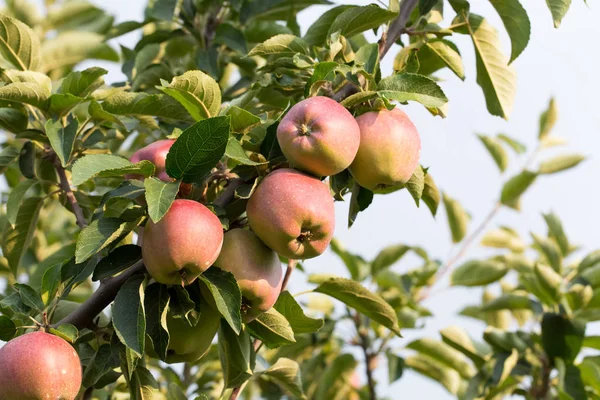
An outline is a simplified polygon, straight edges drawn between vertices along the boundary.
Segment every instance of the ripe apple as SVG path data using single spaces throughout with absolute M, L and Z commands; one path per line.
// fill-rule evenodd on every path
M 0 348 L 0 400 L 40 400 L 53 399 L 74 400 L 79 392 L 82 380 L 82 374 L 80 360 L 74 348 L 64 340 L 56 336 L 39 331 L 20 336 L 8 342 L 4 347 Z
M 252 231 L 241 229 L 233 229 L 225 233 L 223 247 L 219 256 L 214 265 L 232 273 L 235 277 L 242 293 L 242 312 L 245 322 L 250 322 L 262 313 L 270 309 L 275 303 L 280 293 L 283 278 L 281 264 L 278 255 L 264 244 Z
M 361 186 L 374 191 L 404 184 L 410 179 L 419 163 L 421 144 L 420 137 L 415 126 L 404 112 L 396 108 L 390 111 L 386 110 L 365 113 L 356 118 L 361 134 L 360 146 L 356 156 L 350 167 L 350 171 L 354 178 Z
M 309 98 L 298 103 L 292 107 L 278 125 L 277 137 L 282 151 L 292 166 L 317 176 L 328 176 L 337 174 L 347 168 L 352 162 L 358 150 L 360 142 L 360 130 L 353 116 L 345 108 L 335 101 L 327 97 L 318 96 Z
M 157 141 L 134 152 L 130 159 L 131 163 L 136 163 L 145 160 L 151 161 L 156 166 L 155 175 L 161 180 L 165 182 L 170 182 L 174 180 L 166 172 L 166 157 L 175 140 L 166 139 Z M 125 177 L 129 179 L 136 178 L 139 176 L 132 175 Z
M 198 276 L 212 265 L 217 258 L 221 249 L 223 241 L 223 229 L 220 221 L 206 206 L 191 200 L 179 199 L 174 201 L 171 207 L 157 224 L 149 220 L 144 229 L 142 249 L 143 260 L 148 272 L 157 282 L 165 284 L 179 285 L 192 283 Z
M 292 169 L 279 169 L 266 176 L 249 199 L 247 206 L 247 215 L 250 227 L 263 242 L 281 256 L 293 259 L 307 259 L 315 257 L 323 253 L 331 240 L 334 232 L 335 220 L 333 199 L 327 186 L 318 179 Z
M 192 326 L 185 320 L 181 318 L 174 318 L 171 314 L 167 314 L 167 327 L 170 339 L 165 362 L 169 363 L 192 362 L 199 360 L 209 349 L 213 339 L 218 331 L 220 324 L 221 315 L 205 303 L 199 320 L 196 326 Z M 158 358 L 158 356 L 152 347 L 150 341 L 150 346 L 147 346 L 147 352 L 151 357 Z

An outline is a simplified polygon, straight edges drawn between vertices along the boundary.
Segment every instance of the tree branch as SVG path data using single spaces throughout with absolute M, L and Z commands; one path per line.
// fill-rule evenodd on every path
M 131 267 L 119 275 L 102 281 L 98 289 L 83 303 L 73 312 L 55 325 L 56 326 L 64 324 L 71 324 L 79 329 L 92 327 L 94 319 L 113 301 L 122 285 L 132 276 L 145 272 L 145 268 L 143 261 L 139 261 Z
M 57 153 L 52 152 L 50 157 L 57 172 L 59 176 L 61 190 L 65 192 L 67 199 L 71 205 L 73 212 L 75 215 L 78 226 L 82 229 L 88 225 L 87 221 L 84 216 L 82 208 L 80 207 L 76 198 L 73 192 L 69 181 L 66 175 L 65 169 L 62 166 L 56 154 Z
M 370 396 L 369 397 L 370 400 L 377 400 L 376 388 L 375 383 L 373 376 L 373 367 L 372 363 L 376 355 L 372 354 L 369 350 L 369 339 L 367 335 L 363 331 L 360 320 L 361 316 L 357 313 L 352 316 L 353 323 L 354 322 L 359 340 L 359 345 L 363 352 L 365 359 L 365 373 L 367 377 L 367 382 Z
M 228 204 L 232 202 L 235 198 L 235 190 L 245 182 L 240 178 L 236 178 L 231 180 L 230 180 L 225 188 L 218 197 L 213 203 L 218 206 L 224 208 Z

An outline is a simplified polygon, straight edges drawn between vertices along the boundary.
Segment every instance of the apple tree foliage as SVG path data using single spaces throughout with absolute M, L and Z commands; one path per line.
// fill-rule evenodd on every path
M 154 284 L 145 272 L 134 233 L 149 220 L 159 221 L 179 193 L 208 205 L 219 216 L 224 228 L 245 225 L 244 204 L 267 171 L 286 164 L 275 135 L 278 121 L 290 106 L 309 96 L 331 96 L 355 115 L 408 102 L 421 103 L 434 117 L 444 118 L 449 100 L 434 73 L 447 67 L 462 81 L 466 77 L 459 49 L 451 40 L 459 34 L 471 37 L 476 57 L 476 77 L 490 114 L 508 119 L 517 89 L 513 62 L 527 48 L 531 29 L 527 13 L 518 0 L 490 0 L 511 40 L 511 55 L 502 53 L 497 29 L 483 16 L 472 13 L 467 0 L 390 0 L 388 4 L 338 5 L 326 0 L 149 0 L 144 20 L 115 23 L 113 16 L 85 0 L 47 1 L 43 11 L 27 0 L 7 0 L 0 16 L 0 171 L 4 182 L 0 214 L 1 250 L 0 339 L 7 341 L 31 329 L 32 319 L 75 345 L 83 365 L 82 398 L 121 399 L 251 398 L 378 399 L 374 370 L 386 367 L 391 385 L 409 369 L 432 379 L 460 399 L 495 399 L 512 394 L 529 399 L 600 399 L 600 360 L 582 348 L 600 349 L 600 337 L 586 335 L 586 324 L 600 319 L 600 253 L 580 253 L 555 214 L 542 215 L 549 229 L 524 238 L 508 226 L 493 226 L 493 217 L 503 207 L 519 210 L 520 198 L 537 180 L 576 166 L 584 157 L 571 153 L 539 160 L 546 148 L 565 144 L 563 138 L 551 134 L 558 112 L 554 99 L 540 118 L 539 142 L 518 174 L 506 178 L 490 214 L 478 228 L 470 226 L 470 214 L 445 191 L 442 195 L 432 178 L 448 159 L 418 169 L 403 190 L 435 215 L 443 204 L 456 254 L 448 260 L 432 259 L 425 248 L 401 243 L 384 249 L 370 261 L 332 241 L 331 247 L 348 269 L 348 277 L 306 274 L 315 295 L 282 293 L 273 309 L 249 324 L 242 323 L 239 311 L 241 295 L 232 274 L 211 270 L 186 288 Z M 209 295 L 223 317 L 217 339 L 205 357 L 176 369 L 144 354 L 149 342 L 163 359 L 169 340 L 166 312 L 196 324 L 202 293 Z M 436 338 L 400 339 L 400 330 L 420 329 L 433 314 L 421 304 L 432 292 L 432 286 L 448 272 L 451 286 L 484 287 L 483 297 L 460 312 L 488 325 L 482 337 L 472 337 L 459 326 L 446 327 Z M 346 170 L 328 180 L 334 198 L 347 204 L 350 224 L 380 196 L 355 184 Z M 146 144 L 164 138 L 177 138 L 166 164 L 173 183 L 150 178 L 156 167 L 149 161 L 131 163 L 126 157 Z M 501 172 L 527 149 L 514 135 L 478 136 Z M 78 68 L 89 59 L 120 63 L 126 81 L 107 84 L 103 67 Z M 313 4 L 330 6 L 301 36 L 296 14 Z M 497 249 L 489 259 L 462 260 L 480 233 L 482 246 Z M 547 0 L 549 15 L 557 28 L 570 6 L 569 0 Z M 379 63 L 394 43 L 399 44 L 392 75 L 383 76 Z M 409 252 L 419 260 L 413 269 L 400 273 L 394 266 Z M 117 47 L 121 34 L 137 32 L 140 39 L 133 48 Z M 80 303 L 70 314 L 52 318 L 63 300 Z M 381 39 L 373 44 L 364 38 L 364 32 L 375 31 Z M 111 304 L 109 320 L 100 312 Z M 129 179 L 131 174 L 146 176 L 147 180 Z

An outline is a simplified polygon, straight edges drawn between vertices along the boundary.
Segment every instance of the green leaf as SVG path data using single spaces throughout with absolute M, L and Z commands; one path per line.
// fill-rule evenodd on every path
M 545 313 L 542 320 L 541 327 L 541 339 L 543 348 L 551 361 L 558 357 L 563 359 L 567 364 L 571 364 L 579 353 L 582 346 L 586 328 L 585 323 L 577 320 L 572 320 L 563 315 L 552 313 Z
M 503 147 L 500 142 L 496 139 L 492 137 L 483 135 L 477 135 L 493 158 L 501 172 L 505 171 L 508 165 L 508 155 Z
M 378 295 L 370 291 L 358 283 L 352 280 L 341 278 L 331 278 L 321 283 L 318 287 L 314 289 L 314 292 L 326 294 L 342 302 L 348 306 L 365 315 L 373 320 L 389 329 L 397 335 L 401 336 L 395 311 L 385 300 Z
M 230 127 L 230 117 L 226 116 L 222 117 L 215 117 L 198 122 L 185 130 L 172 146 L 166 158 L 166 169 L 169 176 L 189 183 L 200 180 L 214 167 L 221 158 L 225 152 L 229 137 Z
M 142 259 L 141 247 L 137 245 L 128 244 L 126 245 L 120 246 L 109 253 L 106 257 L 102 258 L 95 268 L 92 278 L 93 281 L 97 281 L 111 277 L 124 270 L 132 266 Z
M 357 105 L 367 101 L 378 97 L 379 96 L 378 92 L 372 91 L 362 91 L 349 96 L 340 102 L 341 105 L 347 108 L 351 108 Z
M 247 156 L 245 151 L 240 143 L 236 138 L 232 136 L 228 140 L 225 152 L 226 156 L 244 165 L 251 165 L 253 166 L 258 165 L 262 165 L 268 163 L 267 161 L 263 162 L 257 162 L 253 161 Z
M 96 122 L 107 123 L 113 124 L 119 127 L 122 131 L 127 132 L 128 130 L 124 123 L 118 118 L 114 115 L 104 110 L 100 104 L 92 99 L 89 106 L 88 111 L 92 120 Z
M 38 220 L 39 214 L 43 204 L 44 199 L 40 197 L 32 197 L 24 200 L 19 209 L 14 227 L 8 227 L 4 232 L 2 239 L 2 249 L 3 255 L 7 260 L 10 268 L 15 278 L 22 258 L 31 244 Z
M 470 218 L 460 203 L 447 195 L 443 193 L 443 200 L 446 211 L 449 226 L 451 231 L 453 243 L 457 243 L 461 241 L 467 233 L 468 223 Z
M 159 179 L 154 177 L 151 177 L 144 180 L 145 194 L 145 198 L 148 205 L 148 212 L 149 216 L 154 223 L 158 223 L 169 210 L 179 191 L 180 181 L 170 182 L 164 182 Z
M 166 360 L 170 337 L 167 326 L 167 315 L 170 301 L 170 297 L 167 290 L 167 286 L 157 283 L 147 286 L 144 297 L 144 309 L 146 317 L 146 332 L 152 341 L 154 350 L 162 360 Z
M 248 54 L 248 56 L 269 56 L 276 55 L 280 57 L 287 56 L 293 56 L 296 54 L 310 55 L 308 44 L 303 40 L 293 35 L 287 34 L 281 34 L 272 37 L 260 44 L 254 47 Z
M 331 5 L 332 3 L 327 0 L 294 0 L 293 3 L 287 0 L 247 0 L 249 1 L 244 1 L 242 5 L 237 7 L 240 11 L 240 22 L 245 23 L 253 18 L 264 20 L 275 20 L 286 21 L 291 13 L 296 13 L 312 5 Z M 234 3 L 241 3 L 241 1 L 235 0 Z
M 118 92 L 109 96 L 102 104 L 103 109 L 111 114 L 120 115 L 132 115 L 153 116 L 170 119 L 185 121 L 193 120 L 187 110 L 175 99 L 165 94 L 129 93 L 131 92 Z
M 225 321 L 221 321 L 218 339 L 219 355 L 223 372 L 223 376 L 225 387 L 228 388 L 239 386 L 252 376 L 255 362 L 255 356 L 250 337 L 247 330 L 242 330 L 239 335 L 234 332 Z
M 548 137 L 554 126 L 558 118 L 558 112 L 555 100 L 554 98 L 551 98 L 547 109 L 541 114 L 539 122 L 539 139 L 543 139 Z
M 320 330 L 324 326 L 324 321 L 320 319 L 311 318 L 305 315 L 303 309 L 296 301 L 292 295 L 286 290 L 280 294 L 274 306 L 274 309 L 284 316 L 289 323 L 295 335 L 306 333 L 314 333 Z
M 70 324 L 62 324 L 55 328 L 51 327 L 49 331 L 50 333 L 60 337 L 70 343 L 74 344 L 79 336 L 79 331 L 74 325 Z
M 518 253 L 525 251 L 526 247 L 525 243 L 521 239 L 518 234 L 509 230 L 501 228 L 502 229 L 497 229 L 488 231 L 484 236 L 481 241 L 482 246 L 497 248 L 506 248 Z
M 201 283 L 208 291 L 209 295 L 203 293 L 205 298 L 212 298 L 217 309 L 235 333 L 239 334 L 242 328 L 241 319 L 241 315 L 242 295 L 236 280 L 232 273 L 223 270 L 217 267 L 213 266 L 199 276 Z
M 350 204 L 348 218 L 348 228 L 350 228 L 354 223 L 357 217 L 358 213 L 364 211 L 372 202 L 374 194 L 373 192 L 365 188 L 361 187 L 358 183 L 354 183 L 352 190 L 352 194 Z
M 54 299 L 57 293 L 59 285 L 61 282 L 61 274 L 62 264 L 56 264 L 46 269 L 43 275 L 41 285 L 41 296 L 42 300 L 46 306 Z M 71 247 L 74 252 L 73 246 L 68 246 Z
M 213 78 L 201 71 L 187 71 L 182 75 L 174 78 L 169 86 L 157 87 L 162 91 L 176 100 L 188 111 L 195 121 L 199 121 L 204 119 L 213 117 L 218 115 L 221 103 L 221 92 L 218 84 Z
M 328 37 L 328 33 L 330 28 L 337 17 L 348 9 L 355 8 L 355 6 L 347 5 L 339 5 L 328 10 L 320 16 L 308 29 L 303 39 L 311 46 L 319 46 L 324 44 Z
M 434 108 L 439 108 L 446 104 L 448 100 L 443 92 L 436 82 L 426 76 L 410 73 L 400 73 L 385 78 L 380 81 L 378 87 L 378 93 L 383 96 L 391 100 L 395 100 L 401 102 L 406 102 L 410 100 L 419 102 L 427 107 Z
M 35 82 L 16 82 L 0 86 L 0 100 L 4 100 L 14 102 L 28 104 L 43 110 L 47 108 L 50 93 L 47 88 Z
M 118 62 L 120 58 L 117 52 L 104 42 L 104 36 L 93 32 L 64 32 L 51 39 L 44 41 L 41 47 L 42 59 L 45 60 L 41 70 L 47 72 L 67 67 L 71 67 L 85 60 L 92 59 Z
M 551 174 L 563 171 L 572 168 L 576 166 L 580 163 L 585 160 L 585 156 L 577 154 L 569 154 L 565 155 L 561 155 L 545 161 L 541 162 L 538 172 L 541 174 Z
M 155 168 L 153 164 L 146 160 L 134 164 L 122 157 L 108 154 L 90 154 L 78 159 L 74 164 L 72 168 L 72 183 L 76 186 L 80 185 L 91 179 L 105 177 L 116 177 L 123 176 L 127 174 L 139 174 L 148 177 L 154 174 Z
M 586 357 L 579 365 L 579 368 L 581 372 L 581 376 L 585 384 L 593 388 L 597 391 L 600 391 L 600 366 L 596 361 L 596 360 L 590 357 Z
M 261 122 L 261 119 L 250 112 L 246 110 L 236 106 L 231 106 L 227 111 L 227 115 L 231 116 L 231 127 L 233 131 L 241 133 Z
M 551 13 L 555 28 L 559 27 L 564 17 L 569 9 L 571 4 L 571 0 L 546 0 L 547 5 Z
M 469 14 L 467 26 L 474 45 L 476 54 L 477 82 L 481 87 L 485 97 L 488 110 L 491 114 L 507 119 L 511 113 L 516 91 L 516 74 L 513 68 L 507 65 L 507 58 L 499 51 L 502 47 L 497 32 L 495 28 L 489 24 L 487 20 L 480 16 L 473 14 Z
M 461 382 L 460 375 L 455 371 L 443 365 L 428 357 L 420 355 L 416 355 L 405 358 L 405 366 L 437 382 L 442 385 L 452 394 L 457 394 L 460 388 Z
M 0 315 L 0 340 L 7 342 L 13 338 L 17 332 L 15 323 L 6 315 Z
M 134 200 L 144 195 L 145 191 L 144 184 L 138 180 L 131 180 L 123 182 L 115 189 L 109 191 L 104 194 L 97 209 L 94 214 L 94 219 L 101 217 L 107 204 L 110 204 L 111 200 L 116 199 L 129 199 Z
M 261 314 L 254 320 L 249 323 L 247 327 L 251 335 L 261 340 L 267 347 L 271 349 L 297 342 L 290 324 L 284 316 L 272 307 L 271 309 Z
M 167 400 L 188 400 L 188 398 L 186 394 L 181 387 L 174 382 L 172 382 L 168 384 Z M 199 397 L 195 399 L 203 400 L 203 398 Z
M 295 398 L 306 399 L 303 390 L 300 367 L 298 362 L 285 357 L 281 357 L 271 366 L 267 370 L 263 372 L 263 375 L 267 376 L 288 393 Z
M 28 121 L 28 117 L 27 112 L 23 104 L 5 101 L 0 101 L 0 128 L 15 133 L 20 133 L 27 129 Z
M 318 88 L 319 88 L 326 82 L 331 82 L 334 78 L 336 69 L 341 65 L 335 62 L 319 62 L 314 67 L 313 73 L 307 82 L 305 86 L 304 93 L 305 97 L 309 97 L 313 93 L 317 93 Z
M 522 52 L 526 47 L 530 38 L 531 28 L 529 18 L 525 10 L 519 1 L 520 0 L 489 0 L 498 13 L 503 23 L 510 38 L 512 50 L 509 64 L 513 62 Z
M 65 128 L 60 120 L 48 120 L 45 125 L 45 130 L 53 149 L 59 158 L 63 167 L 67 167 L 73 150 L 73 146 L 79 125 L 76 119 L 72 120 Z
M 0 14 L 0 53 L 3 57 L 6 60 L 16 68 L 20 70 L 38 70 L 42 60 L 40 49 L 40 42 L 37 34 L 23 22 L 5 15 Z
M 562 261 L 561 250 L 556 242 L 548 238 L 542 237 L 533 233 L 530 233 L 534 241 L 534 247 L 539 250 L 546 260 L 552 267 L 556 272 L 561 273 L 562 269 Z
M 551 304 L 558 301 L 560 297 L 560 289 L 562 282 L 562 276 L 551 267 L 540 264 L 536 264 L 534 271 L 534 275 L 537 280 L 538 285 L 543 297 L 538 296 L 541 300 L 547 304 Z
M 376 29 L 381 25 L 391 20 L 397 16 L 397 13 L 384 9 L 375 4 L 371 4 L 366 6 L 356 7 L 349 8 L 338 15 L 330 26 L 328 32 L 327 37 L 340 30 L 340 34 L 348 38 L 368 30 Z
M 422 338 L 409 343 L 406 348 L 414 350 L 433 359 L 450 368 L 458 372 L 463 378 L 468 379 L 475 375 L 476 370 L 470 363 L 466 361 L 461 353 L 447 344 L 443 342 L 427 338 Z
M 76 262 L 81 263 L 100 251 L 131 230 L 137 225 L 138 221 L 129 222 L 116 218 L 102 218 L 95 220 L 82 230 L 77 238 L 76 253 Z
M 44 308 L 44 304 L 40 296 L 31 286 L 24 284 L 19 283 L 15 283 L 14 286 L 15 290 L 19 293 L 24 304 L 41 313 Z
M 401 259 L 412 247 L 402 244 L 398 244 L 387 247 L 380 251 L 375 258 L 371 263 L 372 274 L 375 275 L 387 268 L 393 265 Z
M 487 312 L 491 311 L 508 310 L 521 310 L 526 309 L 531 310 L 538 309 L 539 303 L 537 307 L 535 302 L 528 297 L 530 296 L 506 293 L 488 302 L 481 307 L 481 311 Z
M 9 194 L 8 199 L 6 203 L 6 218 L 10 225 L 14 227 L 17 217 L 19 209 L 24 198 L 26 194 L 31 187 L 35 186 L 40 183 L 35 180 L 25 180 L 20 182 L 17 186 L 15 186 Z
M 353 280 L 359 281 L 363 281 L 368 275 L 371 269 L 371 267 L 368 262 L 364 260 L 361 256 L 353 254 L 347 251 L 343 246 L 338 240 L 334 238 L 330 243 L 330 247 L 333 252 L 343 261 L 351 276 Z
M 139 365 L 137 365 L 134 371 L 131 372 L 131 378 L 128 385 L 130 394 L 130 399 L 135 400 L 158 399 L 162 397 L 162 393 L 160 391 L 160 386 L 152 374 L 149 370 Z
M 150 0 L 147 7 L 145 11 L 145 15 L 146 19 L 154 19 L 166 21 L 172 21 L 175 16 L 176 10 L 182 5 L 182 0 Z
M 81 98 L 85 98 L 90 95 L 104 84 L 103 76 L 109 72 L 101 67 L 92 67 L 82 71 L 75 71 L 68 74 L 63 80 L 58 90 L 58 93 L 65 94 L 70 94 Z
M 520 198 L 533 182 L 534 182 L 538 175 L 534 172 L 525 170 L 508 180 L 504 185 L 501 194 L 501 198 L 500 200 L 502 204 L 515 209 L 520 210 Z
M 431 175 L 432 174 L 427 173 L 424 180 L 425 186 L 423 190 L 422 199 L 425 203 L 434 217 L 436 216 L 440 200 L 440 194 L 438 189 Z
M 243 32 L 241 30 L 229 23 L 222 23 L 217 27 L 214 39 L 214 44 L 220 44 L 225 45 L 231 49 L 245 55 L 248 52 L 247 47 L 246 39 Z
M 119 366 L 119 359 L 109 344 L 102 344 L 98 349 L 98 351 L 93 355 L 83 372 L 82 387 L 90 387 L 95 385 L 106 373 Z
M 497 138 L 505 143 L 513 149 L 516 153 L 520 154 L 524 153 L 527 149 L 525 145 L 524 145 L 520 142 L 512 138 L 505 134 L 499 134 L 498 133 Z
M 463 62 L 459 51 L 455 44 L 445 39 L 434 39 L 425 43 L 424 47 L 443 62 L 454 74 L 462 80 L 465 80 L 464 67 Z
M 455 286 L 483 286 L 497 281 L 503 277 L 508 271 L 508 270 L 505 264 L 499 262 L 488 260 L 472 260 L 463 264 L 452 272 L 451 279 L 451 284 Z
M 0 153 L 0 173 L 4 172 L 5 167 L 6 167 L 15 161 L 19 156 L 19 150 L 13 147 L 8 146 L 4 148 L 3 148 L 1 152 Z
M 354 61 L 356 66 L 361 66 L 365 71 L 374 76 L 379 68 L 379 49 L 377 43 L 371 43 L 360 47 L 356 52 Z
M 120 341 L 135 353 L 138 357 L 142 357 L 144 353 L 145 338 L 146 332 L 146 323 L 144 303 L 146 285 L 146 281 L 144 275 L 137 275 L 128 279 L 116 295 L 112 311 L 112 318 L 115 331 Z
M 596 250 L 588 254 L 581 262 L 578 267 L 579 272 L 586 270 L 586 269 L 594 267 L 600 264 L 600 250 Z
M 406 188 L 413 198 L 418 208 L 419 207 L 425 186 L 425 177 L 426 171 L 421 167 L 423 166 L 418 166 L 413 174 L 409 180 L 405 185 Z
M 476 367 L 480 368 L 485 362 L 484 356 L 473 341 L 462 327 L 452 326 L 440 330 L 440 334 L 444 342 L 468 357 L 468 358 L 472 360 Z
M 394 354 L 389 350 L 386 353 L 388 369 L 388 373 L 389 385 L 401 378 L 403 374 L 405 366 L 404 358 L 398 356 Z

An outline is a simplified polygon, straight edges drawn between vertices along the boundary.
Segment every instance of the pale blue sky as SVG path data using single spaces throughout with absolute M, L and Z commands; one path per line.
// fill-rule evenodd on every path
M 440 83 L 450 101 L 448 118 L 434 118 L 422 107 L 415 103 L 405 108 L 422 134 L 422 165 L 428 166 L 439 187 L 460 201 L 473 217 L 471 228 L 479 223 L 497 199 L 502 182 L 518 169 L 524 160 L 513 158 L 508 172 L 502 177 L 474 133 L 493 134 L 504 131 L 532 147 L 536 141 L 539 113 L 544 110 L 551 96 L 555 96 L 558 104 L 559 118 L 554 133 L 569 140 L 569 150 L 583 153 L 590 158 L 576 170 L 540 179 L 524 197 L 521 214 L 508 210 L 501 211 L 493 225 L 507 224 L 517 228 L 526 238 L 529 231 L 546 232 L 540 213 L 553 210 L 560 216 L 572 241 L 587 250 L 600 249 L 600 190 L 596 176 L 600 171 L 600 116 L 594 99 L 600 88 L 597 74 L 600 57 L 595 44 L 600 32 L 597 4 L 589 1 L 591 10 L 580 0 L 575 0 L 560 29 L 553 28 L 550 14 L 544 1 L 522 1 L 530 16 L 532 28 L 531 44 L 514 63 L 518 74 L 518 90 L 513 112 L 508 122 L 487 113 L 481 90 L 476 83 L 474 54 L 471 42 L 465 35 L 451 38 L 458 44 L 464 59 L 467 78 L 463 83 L 447 70 L 438 75 L 445 80 Z M 451 248 L 450 238 L 443 210 L 433 219 L 426 208 L 417 209 L 407 192 L 376 197 L 371 207 L 360 215 L 351 232 L 346 229 L 347 203 L 338 203 L 336 236 L 354 252 L 371 259 L 378 250 L 389 244 L 403 243 L 423 246 L 434 256 L 445 260 Z M 403 331 L 406 339 L 397 342 L 398 346 L 417 336 L 426 335 L 437 338 L 439 329 L 454 324 L 462 324 L 477 338 L 484 328 L 481 324 L 455 316 L 455 312 L 481 295 L 477 290 L 452 289 L 433 297 L 425 303 L 435 314 L 423 331 Z M 377 377 L 381 383 L 379 395 L 393 398 L 452 399 L 438 384 L 409 372 L 397 384 L 387 387 L 387 371 L 381 370 Z M 96 0 L 95 2 L 116 15 L 118 21 L 142 19 L 145 0 Z M 345 274 L 345 269 L 335 256 L 328 252 L 319 258 L 304 263 L 309 272 L 327 272 Z M 487 16 L 495 27 L 503 28 L 488 0 L 471 0 L 472 11 Z M 300 23 L 303 31 L 328 8 L 319 5 L 300 13 Z M 391 72 L 393 58 L 398 49 L 396 45 L 382 63 L 384 75 Z M 109 81 L 124 81 L 119 66 L 106 64 L 110 70 Z M 116 41 L 129 46 L 135 43 L 138 34 L 131 34 Z M 411 267 L 412 258 L 408 257 L 394 268 L 402 272 Z M 291 292 L 303 288 L 303 276 L 292 281 Z M 500 29 L 506 54 L 511 50 L 507 34 Z M 486 255 L 482 249 L 473 249 L 466 258 Z M 366 5 L 371 1 L 344 1 L 344 3 Z M 566 148 L 546 154 L 566 152 Z M 448 282 L 442 282 L 438 288 L 446 286 Z M 370 32 L 368 38 L 376 40 Z

